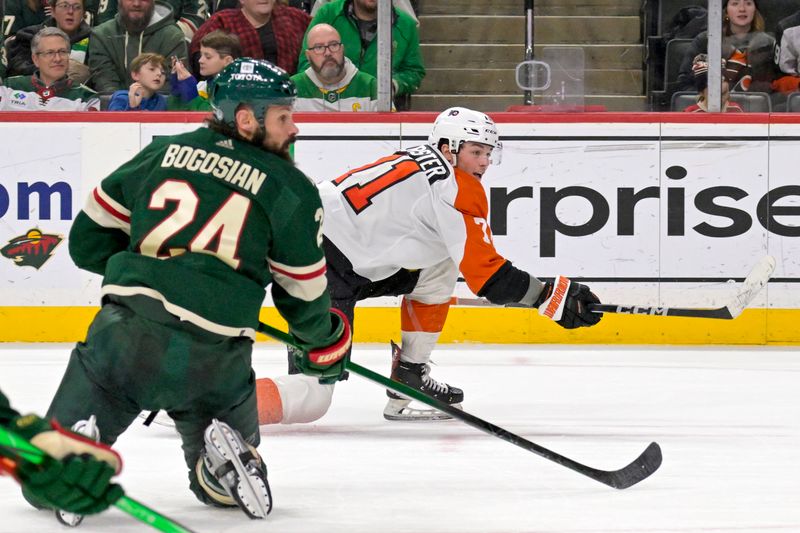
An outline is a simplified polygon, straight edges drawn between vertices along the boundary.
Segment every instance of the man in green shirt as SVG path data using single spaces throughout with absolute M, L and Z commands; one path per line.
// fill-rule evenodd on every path
M 169 3 L 158 0 L 119 0 L 119 8 L 114 18 L 93 28 L 90 39 L 88 53 L 88 64 L 93 76 L 91 83 L 94 89 L 100 92 L 111 92 L 122 89 L 127 89 L 133 82 L 128 67 L 135 57 L 144 52 L 157 53 L 168 59 L 174 56 L 186 62 L 188 56 L 187 47 L 184 35 L 174 22 L 172 8 Z
M 191 41 L 194 34 L 197 30 L 208 18 L 208 12 L 205 0 L 167 0 L 172 9 L 174 19 L 178 27 L 184 34 L 187 42 Z M 93 24 L 95 26 L 108 21 L 113 20 L 118 11 L 118 0 L 103 0 L 96 3 L 97 7 L 96 15 Z
M 266 288 L 271 283 L 272 300 L 299 344 L 307 350 L 296 354 L 295 363 L 307 374 L 336 380 L 344 371 L 351 330 L 343 314 L 330 308 L 322 246 L 323 209 L 316 185 L 293 165 L 287 150 L 298 132 L 291 117 L 296 89 L 284 71 L 265 61 L 246 58 L 232 62 L 216 76 L 208 97 L 216 113 L 206 129 L 157 139 L 102 181 L 75 220 L 69 236 L 69 252 L 78 267 L 103 275 L 103 306 L 90 327 L 86 341 L 77 344 L 48 414 L 67 426 L 95 414 L 102 441 L 110 446 L 143 410 L 166 410 L 180 434 L 192 492 L 204 503 L 217 506 L 239 506 L 250 518 L 265 518 L 272 506 L 266 467 L 256 448 L 260 441 L 251 353 Z
M 298 88 L 298 98 L 295 105 L 295 111 L 377 111 L 377 82 L 376 78 L 358 70 L 348 58 L 344 57 L 344 48 L 339 33 L 331 25 L 322 23 L 310 29 L 306 38 L 308 45 L 305 53 L 310 65 L 305 71 L 296 74 L 291 78 Z
M 377 0 L 334 0 L 321 7 L 311 21 L 302 46 L 303 51 L 308 49 L 307 37 L 310 30 L 319 23 L 327 23 L 334 27 L 340 35 L 347 56 L 359 70 L 377 77 Z M 411 94 L 418 90 L 425 73 L 420 49 L 418 28 L 413 18 L 403 11 L 392 8 L 392 83 L 395 96 Z M 298 73 L 303 71 L 310 65 L 304 51 L 299 56 Z

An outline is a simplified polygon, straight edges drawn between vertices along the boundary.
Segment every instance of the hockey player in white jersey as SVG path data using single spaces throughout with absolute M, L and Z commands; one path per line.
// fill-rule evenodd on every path
M 488 222 L 488 202 L 481 181 L 489 166 L 500 161 L 502 148 L 495 123 L 481 112 L 455 107 L 446 110 L 437 117 L 427 144 L 397 152 L 360 167 L 318 187 L 326 214 L 323 225 L 328 284 L 333 306 L 343 311 L 352 321 L 356 301 L 372 297 L 403 295 L 401 310 L 402 347 L 393 346 L 392 378 L 449 404 L 461 404 L 464 391 L 431 378 L 429 363 L 432 351 L 443 328 L 459 271 L 472 291 L 496 304 L 514 303 L 539 308 L 539 312 L 566 328 L 593 326 L 602 316 L 588 310 L 588 304 L 600 302 L 587 286 L 560 276 L 546 283 L 517 268 L 495 250 Z M 282 377 L 258 379 L 257 384 L 260 424 L 315 421 L 328 410 L 334 386 L 297 373 Z M 413 409 L 406 400 L 387 392 L 390 398 L 383 415 L 388 419 L 436 419 L 448 417 L 432 410 Z

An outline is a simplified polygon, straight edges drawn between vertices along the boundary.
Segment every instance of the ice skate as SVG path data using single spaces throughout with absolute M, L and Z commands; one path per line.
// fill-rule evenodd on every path
M 71 428 L 73 432 L 78 433 L 92 439 L 96 442 L 99 442 L 100 438 L 99 430 L 96 425 L 96 417 L 92 414 L 88 420 L 81 420 L 75 423 Z M 56 510 L 55 513 L 56 518 L 60 523 L 69 527 L 76 527 L 81 524 L 84 516 L 82 515 L 61 510 Z
M 391 376 L 392 380 L 397 381 L 413 388 L 429 396 L 459 409 L 464 395 L 461 389 L 437 381 L 430 377 L 430 366 L 425 363 L 413 363 L 400 360 L 401 349 L 392 341 L 393 362 Z M 399 421 L 417 421 L 448 420 L 453 418 L 447 414 L 431 408 L 421 409 L 409 406 L 412 401 L 392 391 L 387 390 L 388 401 L 384 411 L 384 419 Z
M 264 519 L 271 511 L 272 505 L 271 494 L 267 478 L 266 468 L 258 452 L 251 446 L 245 442 L 240 433 L 225 423 L 214 419 L 204 433 L 205 447 L 203 455 L 204 466 L 214 479 L 204 478 L 204 485 L 215 491 L 223 490 L 225 494 L 220 496 L 228 496 L 252 519 Z

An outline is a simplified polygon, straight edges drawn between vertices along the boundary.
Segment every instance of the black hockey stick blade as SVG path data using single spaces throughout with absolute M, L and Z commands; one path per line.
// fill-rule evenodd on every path
M 657 443 L 651 443 L 639 457 L 622 469 L 611 471 L 600 470 L 587 466 L 548 449 L 476 416 L 426 395 L 404 384 L 394 381 L 349 360 L 346 366 L 348 370 L 393 391 L 443 412 L 481 431 L 501 439 L 616 489 L 625 489 L 648 477 L 658 469 L 662 461 L 661 449 Z
M 428 396 L 404 384 L 394 381 L 353 362 L 348 360 L 346 367 L 351 372 L 411 399 L 416 400 L 447 414 L 479 430 L 508 442 L 604 484 L 617 489 L 625 489 L 647 478 L 660 467 L 662 460 L 661 449 L 656 442 L 651 443 L 639 457 L 628 465 L 618 470 L 608 471 L 596 469 L 582 464 L 541 446 L 467 412 Z M 288 345 L 302 350 L 293 337 L 289 334 L 263 323 L 259 322 L 258 331 Z

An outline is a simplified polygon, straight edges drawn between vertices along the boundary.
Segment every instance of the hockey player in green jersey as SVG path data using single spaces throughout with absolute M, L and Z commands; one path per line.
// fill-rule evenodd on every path
M 271 282 L 272 299 L 295 337 L 307 351 L 297 355 L 296 363 L 306 373 L 336 380 L 343 372 L 350 341 L 350 325 L 342 313 L 330 309 L 322 247 L 323 208 L 315 185 L 289 160 L 288 148 L 297 133 L 291 109 L 297 91 L 285 72 L 268 62 L 244 58 L 232 62 L 216 77 L 208 95 L 216 113 L 208 128 L 156 140 L 101 182 L 91 193 L 84 210 L 77 216 L 69 236 L 70 255 L 79 267 L 103 275 L 103 306 L 90 327 L 86 341 L 76 346 L 48 414 L 67 426 L 95 414 L 102 442 L 111 446 L 142 410 L 165 410 L 174 420 L 181 437 L 192 490 L 203 503 L 220 506 L 239 506 L 250 518 L 265 518 L 272 506 L 265 463 L 256 450 L 259 437 L 251 354 L 265 289 Z

